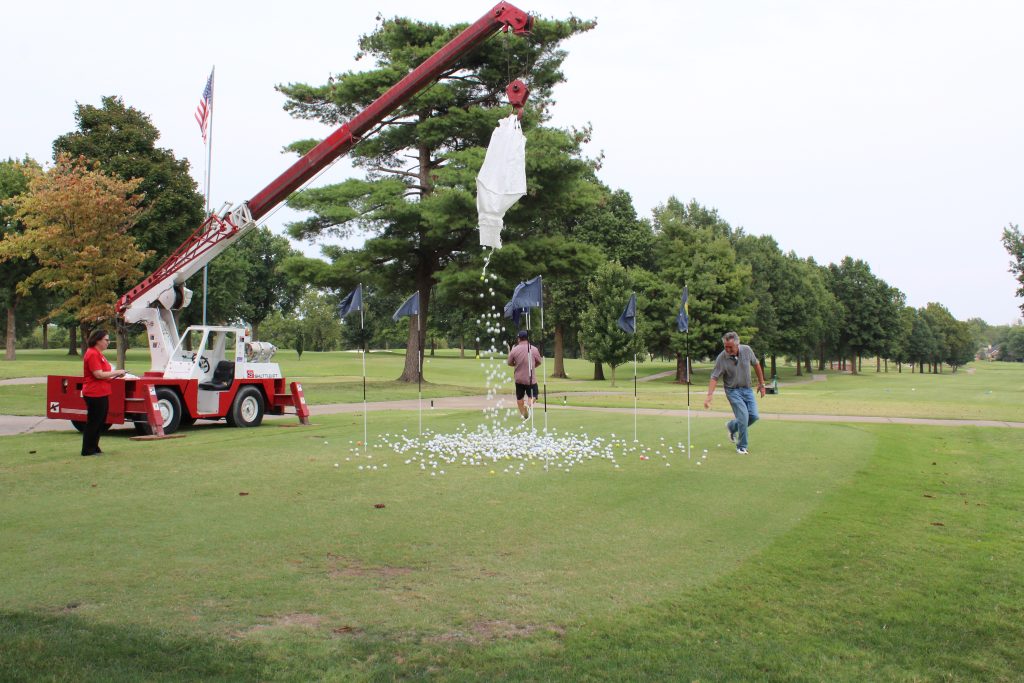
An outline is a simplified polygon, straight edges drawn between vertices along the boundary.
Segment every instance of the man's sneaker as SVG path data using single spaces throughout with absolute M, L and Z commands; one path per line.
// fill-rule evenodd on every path
M 745 448 L 739 447 L 736 449 L 736 453 L 742 455 L 747 455 L 749 451 Z
M 735 443 L 736 439 L 736 433 L 729 428 L 729 423 L 728 421 L 726 426 L 729 434 L 729 438 L 731 442 Z

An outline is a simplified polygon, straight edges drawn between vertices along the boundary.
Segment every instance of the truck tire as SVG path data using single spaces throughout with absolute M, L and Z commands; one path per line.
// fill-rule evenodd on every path
M 237 392 L 227 419 L 228 424 L 235 427 L 255 427 L 260 425 L 264 416 L 265 404 L 263 396 L 259 389 L 253 386 L 244 386 Z
M 181 424 L 184 412 L 180 399 L 175 391 L 166 387 L 158 387 L 155 391 L 157 399 L 157 405 L 160 415 L 163 419 L 163 430 L 165 435 L 173 434 L 178 430 Z M 141 435 L 152 435 L 153 431 L 147 420 L 133 422 L 136 432 Z

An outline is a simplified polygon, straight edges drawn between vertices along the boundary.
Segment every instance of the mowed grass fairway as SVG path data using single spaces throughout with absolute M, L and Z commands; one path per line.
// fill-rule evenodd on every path
M 77 433 L 46 433 L 0 438 L 0 567 L 0 680 L 136 681 L 441 679 L 461 680 L 1019 680 L 1024 666 L 1024 477 L 1020 429 L 762 422 L 752 430 L 752 455 L 740 457 L 729 450 L 721 420 L 694 420 L 694 440 L 703 465 L 661 445 L 686 441 L 686 420 L 641 416 L 638 430 L 653 456 L 643 461 L 634 453 L 587 461 L 566 472 L 536 464 L 514 477 L 498 467 L 446 465 L 434 476 L 382 445 L 377 433 L 416 429 L 416 412 L 370 415 L 372 449 L 361 454 L 362 415 L 319 416 L 313 427 L 230 429 L 215 425 L 189 430 L 185 439 L 137 443 L 114 433 L 103 437 L 104 457 L 79 458 Z M 593 437 L 632 436 L 632 415 L 572 413 L 573 430 Z M 479 413 L 431 411 L 425 424 L 443 434 L 480 420 Z
M 954 373 L 947 368 L 940 374 L 897 372 L 893 363 L 888 373 L 875 373 L 874 362 L 864 362 L 864 372 L 856 376 L 830 371 L 815 373 L 825 381 L 812 381 L 810 374 L 798 377 L 793 366 L 779 365 L 780 394 L 767 396 L 760 404 L 763 413 L 906 417 L 1024 422 L 1024 365 L 1011 363 L 975 363 Z M 283 350 L 275 357 L 287 379 L 302 381 L 308 403 L 314 405 L 363 401 L 362 355 L 352 352 L 304 353 L 300 361 L 293 351 Z M 546 385 L 549 403 L 582 406 L 633 408 L 633 363 L 618 366 L 615 386 L 606 366 L 606 381 L 593 381 L 593 363 L 571 358 L 564 361 L 570 379 L 553 379 L 553 361 L 548 358 Z M 457 350 L 439 350 L 436 356 L 425 356 L 423 398 L 485 394 L 488 389 L 484 366 L 495 363 L 506 382 L 497 387 L 501 396 L 512 397 L 511 373 L 501 357 L 493 361 L 472 358 L 471 350 L 461 359 Z M 367 400 L 384 401 L 417 398 L 419 386 L 393 381 L 403 372 L 404 352 L 375 351 L 366 357 Z M 81 373 L 81 359 L 60 350 L 21 350 L 15 363 L 0 363 L 0 379 Z M 45 384 L 27 385 L 0 385 L 0 414 L 44 416 L 46 392 Z M 686 410 L 686 389 L 669 376 L 638 383 L 638 407 L 645 408 Z M 701 411 L 711 367 L 706 363 L 696 365 L 690 393 L 691 409 Z M 656 361 L 637 364 L 640 378 L 675 371 L 675 362 Z M 140 374 L 150 366 L 146 350 L 130 349 L 126 367 Z M 730 410 L 720 387 L 713 408 L 722 411 Z

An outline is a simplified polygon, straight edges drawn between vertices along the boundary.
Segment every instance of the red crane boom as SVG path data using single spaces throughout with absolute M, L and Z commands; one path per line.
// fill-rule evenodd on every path
M 430 57 L 352 119 L 340 127 L 244 204 L 226 216 L 212 215 L 155 271 L 118 300 L 118 311 L 124 315 L 130 308 L 156 306 L 158 301 L 167 308 L 180 307 L 188 297 L 179 293 L 184 282 L 292 193 L 352 147 L 378 123 L 434 81 L 457 60 L 492 35 L 503 29 L 519 34 L 529 33 L 533 17 L 506 2 L 501 2 Z M 513 105 L 520 111 L 528 92 L 520 81 L 515 81 L 507 91 Z M 171 290 L 179 290 L 178 296 Z

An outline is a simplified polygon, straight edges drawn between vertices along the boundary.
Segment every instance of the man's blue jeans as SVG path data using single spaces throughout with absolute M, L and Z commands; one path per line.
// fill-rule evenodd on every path
M 732 389 L 726 388 L 725 393 L 734 413 L 735 419 L 728 422 L 729 432 L 737 434 L 736 447 L 746 449 L 748 445 L 748 430 L 759 418 L 758 410 L 753 391 L 750 387 L 741 387 Z

